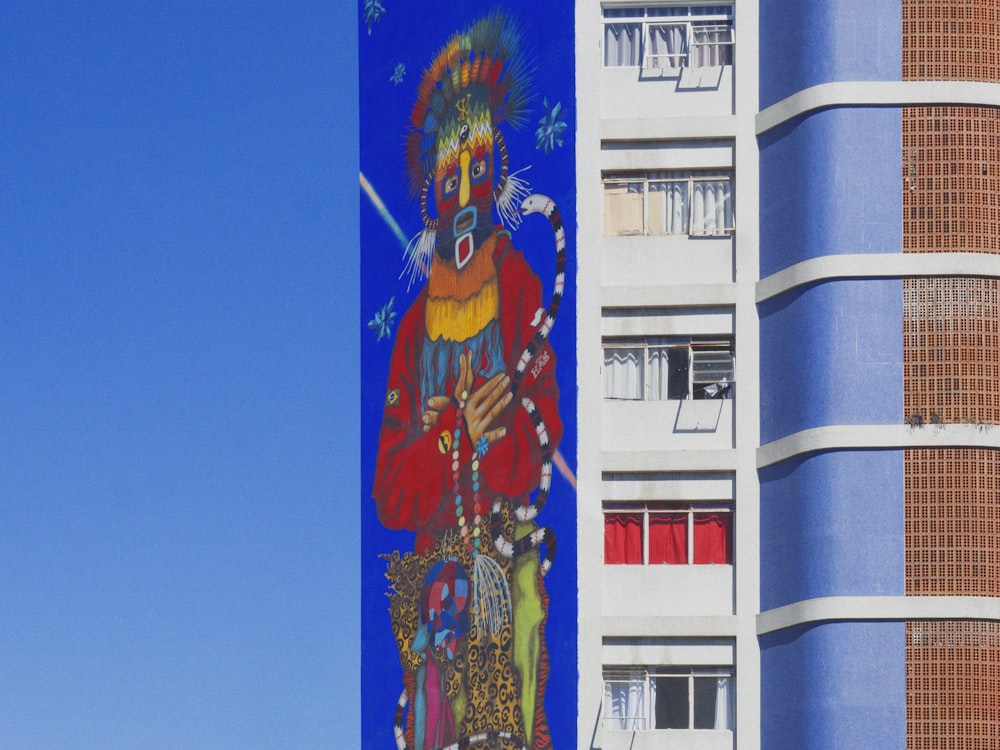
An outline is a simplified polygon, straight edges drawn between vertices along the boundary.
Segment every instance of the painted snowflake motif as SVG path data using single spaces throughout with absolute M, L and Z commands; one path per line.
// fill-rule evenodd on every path
M 562 108 L 561 102 L 557 102 L 550 110 L 546 97 L 543 101 L 545 112 L 539 122 L 540 126 L 536 131 L 536 149 L 543 150 L 546 154 L 558 147 L 563 146 L 563 133 L 568 126 L 564 119 L 565 113 Z
M 382 5 L 381 0 L 363 0 L 363 12 L 365 21 L 367 25 L 368 34 L 371 36 L 373 24 L 377 23 L 385 12 L 385 8 Z
M 391 336 L 391 327 L 395 321 L 397 314 L 393 309 L 395 300 L 394 295 L 375 315 L 373 319 L 368 322 L 368 328 L 377 334 L 377 341 L 387 338 Z
M 401 62 L 396 64 L 394 71 L 389 80 L 397 86 L 403 81 L 406 71 L 405 64 Z

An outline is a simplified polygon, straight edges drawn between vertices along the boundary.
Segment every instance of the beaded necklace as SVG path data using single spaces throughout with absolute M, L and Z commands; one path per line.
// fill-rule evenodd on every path
M 482 530 L 483 508 L 480 492 L 480 461 L 489 449 L 489 442 L 486 436 L 480 436 L 473 448 L 470 464 L 473 496 L 473 519 L 470 525 L 466 519 L 460 482 L 461 470 L 461 442 L 464 413 L 468 391 L 464 389 L 457 400 L 456 421 L 452 446 L 452 487 L 455 503 L 455 511 L 460 537 L 473 562 L 473 611 L 476 628 L 481 633 L 497 634 L 511 622 L 512 613 L 510 592 L 506 577 L 499 564 L 487 554 L 481 554 L 484 534 Z
M 460 484 L 461 465 L 460 450 L 464 410 L 468 392 L 463 390 L 457 408 L 452 453 L 452 473 L 455 510 L 459 532 L 474 561 L 478 557 L 481 547 L 481 531 L 482 513 L 479 476 L 480 451 L 475 446 L 471 458 L 473 502 L 473 519 L 471 532 L 464 514 L 463 501 Z

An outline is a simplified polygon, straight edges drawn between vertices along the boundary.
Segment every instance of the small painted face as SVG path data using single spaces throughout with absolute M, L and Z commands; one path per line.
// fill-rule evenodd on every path
M 477 117 L 469 113 L 464 119 L 455 121 L 447 136 L 439 139 L 437 167 L 434 180 L 438 222 L 436 251 L 441 260 L 452 261 L 460 269 L 470 260 L 476 249 L 493 234 L 492 213 L 494 181 L 493 154 L 493 137 L 488 115 L 483 113 Z

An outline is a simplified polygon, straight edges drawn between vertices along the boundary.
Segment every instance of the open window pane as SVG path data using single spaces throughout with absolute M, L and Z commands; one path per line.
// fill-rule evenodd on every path
M 670 375 L 669 373 L 668 399 L 687 399 L 689 392 L 689 374 L 690 350 L 686 347 L 672 347 L 668 352 Z
M 732 27 L 727 24 L 695 24 L 692 29 L 692 36 L 690 58 L 690 66 L 695 67 L 708 67 L 732 64 Z
M 608 399 L 641 400 L 725 399 L 734 398 L 734 361 L 731 341 L 688 339 L 661 337 L 606 339 L 603 346 L 603 366 L 604 396 Z
M 654 709 L 654 727 L 658 729 L 689 729 L 689 703 L 688 686 L 689 678 L 684 675 L 674 677 L 654 677 L 656 699 Z
M 733 63 L 733 5 L 652 5 L 622 8 L 610 7 L 603 8 L 604 28 L 604 63 L 606 67 L 642 66 L 650 69 L 677 70 L 687 66 L 698 67 L 727 65 Z
M 642 513 L 606 513 L 604 521 L 605 525 L 605 549 L 604 556 L 605 564 L 622 564 L 639 565 L 643 563 L 642 531 Z
M 686 564 L 688 543 L 687 538 L 687 515 L 680 513 L 673 514 L 659 513 L 649 514 L 649 564 Z
M 694 350 L 693 379 L 697 382 L 732 381 L 734 373 L 734 362 L 732 353 L 728 351 L 714 350 Z
M 646 729 L 646 675 L 640 671 L 604 680 L 603 716 L 605 728 L 622 731 Z
M 693 354 L 692 371 L 693 397 L 697 399 L 705 399 L 732 398 L 734 378 L 734 359 L 731 351 L 706 350 L 695 350 Z
M 687 63 L 687 23 L 653 24 L 648 25 L 647 49 L 644 67 L 655 69 L 678 69 Z

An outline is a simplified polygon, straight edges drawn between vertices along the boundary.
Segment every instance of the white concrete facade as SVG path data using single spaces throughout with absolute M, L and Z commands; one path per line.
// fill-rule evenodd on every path
M 580 748 L 644 748 L 678 746 L 707 750 L 760 748 L 758 616 L 759 611 L 758 454 L 759 437 L 757 283 L 758 279 L 757 0 L 734 0 L 732 6 L 733 64 L 675 71 L 604 66 L 604 9 L 693 5 L 689 3 L 576 0 L 577 175 L 578 477 L 579 646 L 578 738 Z M 609 174 L 652 173 L 658 170 L 731 170 L 735 231 L 704 236 L 669 234 L 610 235 L 605 230 L 604 180 Z M 623 729 L 606 727 L 603 718 L 604 675 L 607 667 L 729 668 L 735 679 L 735 729 Z M 731 340 L 735 357 L 735 396 L 721 400 L 628 400 L 604 398 L 604 343 L 636 337 L 678 337 Z M 733 515 L 732 565 L 607 565 L 604 561 L 604 512 L 617 503 L 653 503 L 661 501 L 730 508 Z

